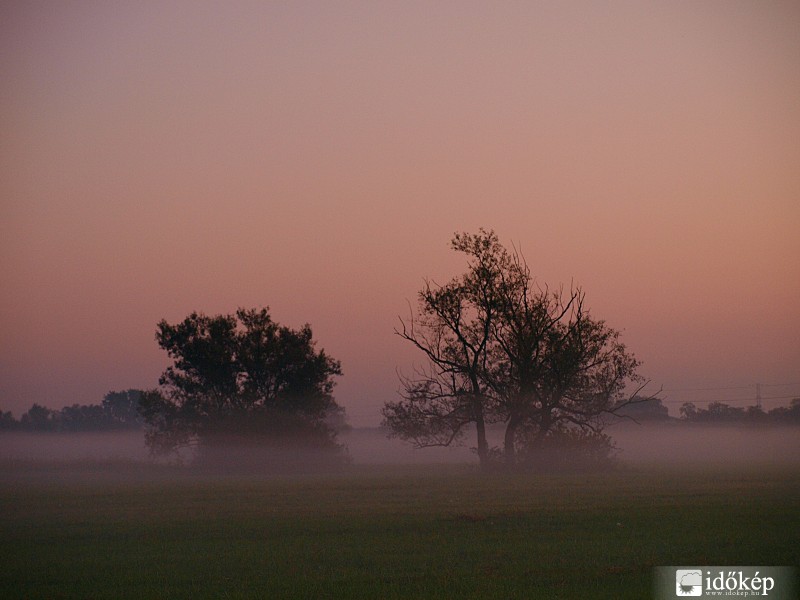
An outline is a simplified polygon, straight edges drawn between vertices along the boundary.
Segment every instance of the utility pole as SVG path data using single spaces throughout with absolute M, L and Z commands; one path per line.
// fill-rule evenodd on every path
M 756 387 L 756 405 L 759 410 L 763 409 L 762 408 L 761 388 L 761 384 L 757 382 Z

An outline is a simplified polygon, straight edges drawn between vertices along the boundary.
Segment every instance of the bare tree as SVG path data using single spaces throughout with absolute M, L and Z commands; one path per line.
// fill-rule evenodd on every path
M 513 267 L 497 293 L 502 299 L 501 317 L 494 322 L 493 337 L 496 344 L 493 356 L 494 371 L 489 378 L 499 400 L 498 405 L 505 420 L 504 453 L 507 462 L 513 462 L 518 443 L 538 445 L 552 433 L 571 427 L 589 435 L 600 435 L 605 425 L 605 416 L 614 413 L 634 400 L 632 395 L 624 396 L 627 385 L 643 381 L 636 373 L 639 363 L 619 340 L 619 332 L 592 318 L 585 306 L 585 292 L 579 287 L 552 289 L 536 285 L 522 254 L 515 249 L 510 259 Z
M 412 441 L 419 447 L 450 444 L 460 439 L 469 425 L 475 425 L 477 440 L 477 452 L 481 465 L 488 466 L 489 450 L 485 425 L 497 416 L 493 391 L 486 378 L 493 329 L 501 307 L 498 291 L 510 265 L 509 256 L 494 233 L 481 230 L 478 235 L 458 234 L 452 241 L 452 248 L 469 256 L 469 268 L 467 273 L 441 286 L 429 281 L 419 295 L 418 315 L 402 321 L 396 334 L 414 344 L 426 357 L 428 365 L 416 369 L 412 377 L 401 377 L 402 386 L 401 401 L 387 403 L 383 409 L 384 421 L 395 435 Z
M 486 436 L 486 423 L 505 422 L 503 453 L 507 463 L 515 463 L 518 449 L 535 450 L 549 439 L 568 431 L 573 441 L 583 436 L 599 440 L 606 422 L 605 417 L 633 401 L 633 394 L 625 396 L 626 386 L 642 381 L 635 371 L 640 364 L 619 340 L 619 332 L 592 318 L 584 305 L 585 293 L 579 288 L 551 290 L 537 286 L 519 251 L 507 252 L 494 233 L 482 230 L 477 234 L 456 234 L 451 246 L 469 256 L 468 272 L 441 287 L 428 282 L 420 294 L 418 315 L 402 322 L 398 334 L 424 352 L 428 365 L 416 369 L 413 377 L 402 377 L 402 399 L 384 406 L 385 423 L 395 435 L 413 441 L 419 446 L 448 445 L 461 438 L 466 427 L 474 423 L 477 435 L 477 451 L 482 465 L 487 465 L 491 454 Z

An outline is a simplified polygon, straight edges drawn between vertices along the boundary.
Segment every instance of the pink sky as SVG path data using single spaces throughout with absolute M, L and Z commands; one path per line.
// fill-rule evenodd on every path
M 356 424 L 377 423 L 379 407 L 397 392 L 396 368 L 408 368 L 418 356 L 391 332 L 427 276 L 442 281 L 461 272 L 465 262 L 447 248 L 454 231 L 493 227 L 504 242 L 518 244 L 541 282 L 582 284 L 594 314 L 624 332 L 624 340 L 644 362 L 641 373 L 665 389 L 753 386 L 714 394 L 711 400 L 755 397 L 754 383 L 799 385 L 763 388 L 763 396 L 800 395 L 800 9 L 798 2 L 660 2 L 656 3 L 269 2 L 5 2 L 0 9 L 0 327 L 0 408 L 19 414 L 35 402 L 51 406 L 99 402 L 109 389 L 153 387 L 168 360 L 153 340 L 157 320 L 177 321 L 193 310 L 217 313 L 266 304 L 279 322 L 295 327 L 310 322 L 320 345 L 344 363 L 337 396 Z M 673 401 L 698 399 L 694 393 L 666 393 Z

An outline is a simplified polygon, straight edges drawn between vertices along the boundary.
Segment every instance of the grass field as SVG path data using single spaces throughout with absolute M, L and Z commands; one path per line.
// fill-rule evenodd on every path
M 7 598 L 597 598 L 651 598 L 652 567 L 660 565 L 800 565 L 800 470 L 793 468 L 672 469 L 639 467 L 601 474 L 499 475 L 483 476 L 468 466 L 355 467 L 344 474 L 266 479 L 213 478 L 170 469 L 130 465 L 5 465 L 0 468 L 0 597 Z

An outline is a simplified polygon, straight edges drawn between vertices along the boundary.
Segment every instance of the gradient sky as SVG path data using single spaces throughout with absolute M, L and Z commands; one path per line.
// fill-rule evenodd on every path
M 53 407 L 98 402 L 109 389 L 153 387 L 168 360 L 153 338 L 158 320 L 178 321 L 194 309 L 211 314 L 268 305 L 277 321 L 295 327 L 309 321 L 321 346 L 344 363 L 337 396 L 356 424 L 378 423 L 378 409 L 398 389 L 397 370 L 420 358 L 391 332 L 427 276 L 442 282 L 464 270 L 464 260 L 447 248 L 454 231 L 494 228 L 504 243 L 519 245 L 540 282 L 583 285 L 594 316 L 607 319 L 644 363 L 641 373 L 666 389 L 800 383 L 800 4 L 792 1 L 550 2 L 25 2 L 0 5 L 0 407 L 18 416 L 34 402 Z M 797 386 L 764 388 L 763 396 L 800 395 Z M 711 400 L 754 396 L 754 386 L 712 396 Z M 665 395 L 674 401 L 698 397 L 676 391 Z

